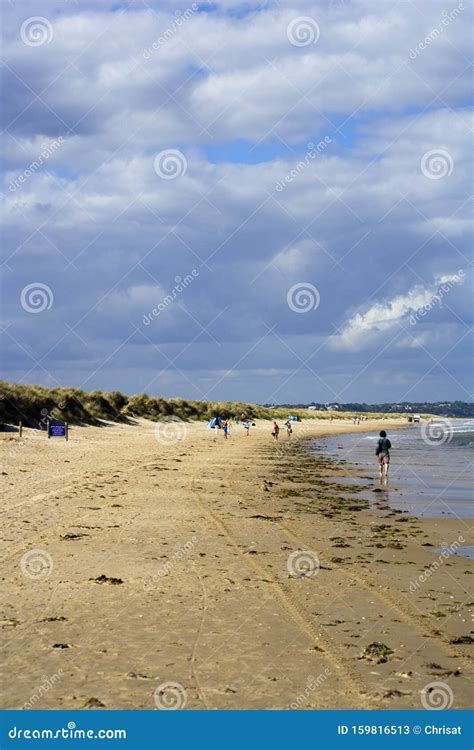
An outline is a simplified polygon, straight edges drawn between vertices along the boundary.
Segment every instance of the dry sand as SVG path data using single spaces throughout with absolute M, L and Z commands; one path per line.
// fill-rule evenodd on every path
M 269 423 L 259 422 L 247 439 L 241 426 L 234 426 L 229 440 L 214 436 L 202 423 L 172 426 L 156 436 L 154 424 L 142 419 L 136 426 L 116 425 L 72 429 L 69 443 L 27 429 L 22 440 L 4 433 L 0 442 L 3 470 L 2 573 L 3 707 L 154 709 L 156 688 L 162 703 L 177 701 L 189 708 L 421 708 L 421 690 L 438 681 L 454 708 L 468 707 L 472 624 L 472 561 L 459 557 L 439 558 L 432 548 L 461 537 L 470 544 L 468 521 L 408 518 L 407 514 L 393 513 L 381 502 L 369 512 L 355 492 L 343 493 L 337 483 L 327 487 L 323 477 L 335 473 L 332 463 L 309 455 L 298 437 L 379 428 L 381 423 L 316 422 L 296 426 L 290 450 L 282 433 L 279 447 L 271 443 Z M 296 561 L 314 560 L 317 554 L 321 568 L 309 577 L 298 577 Z M 363 657 L 365 649 L 373 643 L 386 645 L 372 657 Z M 173 693 L 169 683 L 178 683 L 186 690 Z M 429 568 L 422 583 L 417 578 Z

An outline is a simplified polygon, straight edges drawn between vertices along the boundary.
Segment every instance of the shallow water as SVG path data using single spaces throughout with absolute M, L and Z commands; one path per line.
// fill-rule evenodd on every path
M 467 557 L 474 560 L 474 546 L 465 546 L 463 547 L 458 547 L 452 554 L 459 555 L 457 556 Z M 438 552 L 440 553 L 444 551 L 441 547 L 440 549 L 435 549 L 434 552 Z
M 410 425 L 405 429 L 387 433 L 392 444 L 389 483 L 387 487 L 380 486 L 375 448 L 379 436 L 377 432 L 345 434 L 315 441 L 315 447 L 333 458 L 345 461 L 352 466 L 360 468 L 360 473 L 348 482 L 367 485 L 367 490 L 361 494 L 372 501 L 376 499 L 417 516 L 474 518 L 473 484 L 474 421 L 454 421 L 440 420 L 435 422 Z M 382 492 L 374 493 L 375 488 L 382 488 Z

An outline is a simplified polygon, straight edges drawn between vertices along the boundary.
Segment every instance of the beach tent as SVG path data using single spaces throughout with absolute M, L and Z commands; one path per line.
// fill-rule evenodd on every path
M 222 418 L 220 417 L 215 417 L 211 419 L 208 425 L 209 430 L 210 429 L 213 429 L 216 425 L 221 426 L 222 420 Z

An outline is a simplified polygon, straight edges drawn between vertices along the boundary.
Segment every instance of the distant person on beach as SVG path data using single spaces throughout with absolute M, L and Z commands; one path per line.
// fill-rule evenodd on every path
M 289 438 L 292 434 L 292 427 L 290 419 L 289 419 L 285 422 L 285 426 L 287 431 L 287 435 Z
M 387 437 L 387 431 L 383 430 L 379 432 L 380 437 L 376 449 L 376 456 L 378 457 L 379 475 L 380 481 L 384 476 L 387 480 L 390 460 L 390 454 L 389 452 L 392 446 L 390 441 Z
M 273 422 L 273 427 L 272 436 L 275 441 L 277 441 L 279 436 L 279 433 L 280 429 L 276 421 Z
M 227 439 L 230 434 L 230 425 L 229 420 L 225 420 L 223 424 L 223 428 L 224 438 Z
M 222 421 L 220 417 L 216 417 L 215 419 L 214 428 L 215 434 L 215 438 L 216 440 L 218 435 L 221 427 L 221 421 Z
M 247 437 L 249 436 L 250 428 L 250 422 L 247 420 L 246 419 L 243 423 L 244 429 L 245 429 L 245 433 Z

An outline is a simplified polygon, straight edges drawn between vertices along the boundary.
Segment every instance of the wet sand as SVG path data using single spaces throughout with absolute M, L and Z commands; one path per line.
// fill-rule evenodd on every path
M 420 708 L 436 698 L 430 683 L 443 682 L 442 696 L 454 708 L 469 707 L 473 618 L 472 561 L 455 555 L 443 558 L 433 550 L 462 538 L 462 546 L 472 544 L 472 521 L 418 518 L 388 508 L 379 492 L 371 509 L 356 489 L 324 478 L 340 476 L 341 468 L 321 456 L 310 455 L 304 437 L 381 428 L 381 422 L 308 422 L 297 426 L 290 442 L 282 432 L 278 446 L 270 441 L 271 424 L 259 421 L 247 439 L 241 426 L 233 427 L 230 439 L 217 438 L 200 423 L 172 426 L 156 434 L 155 425 L 142 419 L 136 425 L 72 428 L 69 443 L 26 429 L 22 440 L 8 433 L 1 436 L 2 476 L 2 684 L 8 688 L 1 707 L 146 709 L 177 704 L 188 709 L 365 708 Z M 401 424 L 386 419 L 382 425 L 391 429 Z

